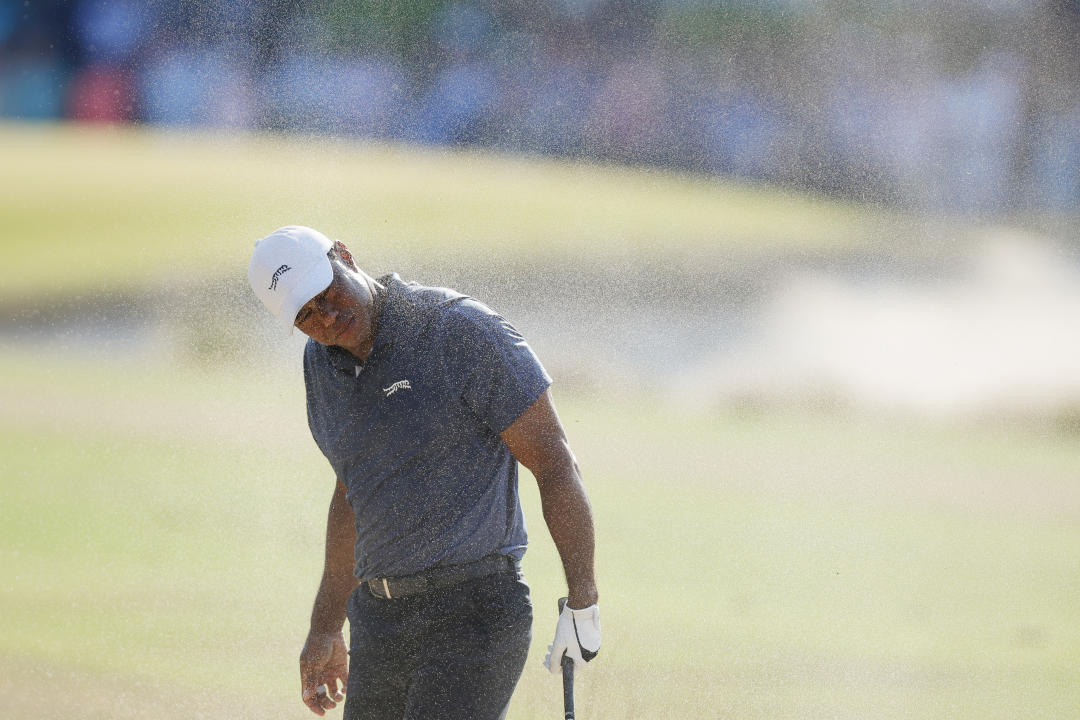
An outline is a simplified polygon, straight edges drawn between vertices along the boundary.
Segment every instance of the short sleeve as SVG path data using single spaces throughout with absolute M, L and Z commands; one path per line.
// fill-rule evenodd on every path
M 452 391 L 496 434 L 500 434 L 528 409 L 552 383 L 550 377 L 525 339 L 509 322 L 481 303 L 467 298 L 448 307 L 442 324 L 441 347 L 447 382 Z

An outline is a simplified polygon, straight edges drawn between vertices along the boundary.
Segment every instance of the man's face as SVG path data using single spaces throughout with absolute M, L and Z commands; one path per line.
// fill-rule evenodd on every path
M 331 259 L 335 275 L 328 288 L 310 300 L 297 313 L 295 326 L 311 338 L 324 345 L 337 345 L 354 352 L 362 347 L 371 339 L 372 321 L 371 315 L 372 299 L 369 288 L 361 282 L 361 278 L 345 269 L 340 258 Z

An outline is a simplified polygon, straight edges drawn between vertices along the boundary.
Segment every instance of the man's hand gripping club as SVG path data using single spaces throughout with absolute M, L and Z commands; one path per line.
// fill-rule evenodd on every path
M 601 630 L 598 605 L 594 604 L 582 609 L 573 609 L 566 603 L 560 613 L 553 642 L 548 647 L 548 651 L 543 664 L 554 674 L 562 674 L 561 662 L 564 655 L 573 660 L 575 670 L 582 668 L 585 663 L 597 656 L 601 642 Z

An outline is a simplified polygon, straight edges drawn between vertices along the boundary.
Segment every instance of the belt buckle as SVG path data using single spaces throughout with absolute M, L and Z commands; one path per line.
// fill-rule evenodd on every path
M 365 583 L 368 587 L 369 592 L 374 596 L 381 599 L 393 599 L 388 584 L 387 578 L 374 578 L 368 579 Z

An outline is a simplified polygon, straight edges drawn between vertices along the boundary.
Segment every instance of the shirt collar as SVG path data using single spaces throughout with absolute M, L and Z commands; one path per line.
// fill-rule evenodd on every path
M 385 288 L 381 298 L 375 338 L 373 343 L 372 354 L 382 347 L 392 345 L 401 316 L 401 294 L 406 285 L 395 272 L 378 278 L 377 282 Z

